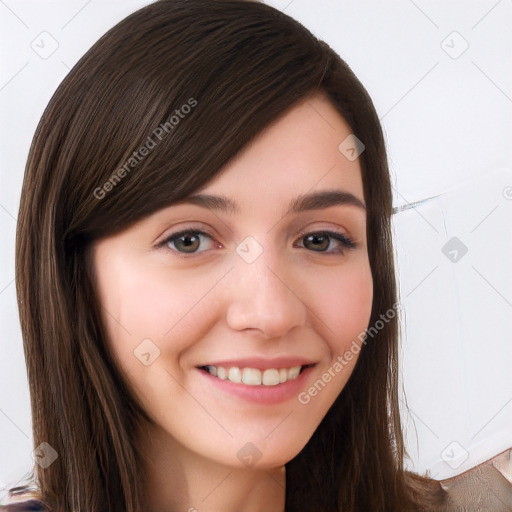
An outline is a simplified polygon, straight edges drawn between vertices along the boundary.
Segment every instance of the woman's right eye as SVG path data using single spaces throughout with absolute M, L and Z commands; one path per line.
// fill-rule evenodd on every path
M 161 245 L 170 249 L 174 252 L 178 253 L 178 256 L 182 257 L 186 254 L 194 254 L 198 252 L 203 252 L 203 250 L 197 250 L 202 238 L 205 237 L 213 241 L 213 240 L 209 234 L 200 230 L 195 230 L 187 229 L 172 234 L 163 241 Z

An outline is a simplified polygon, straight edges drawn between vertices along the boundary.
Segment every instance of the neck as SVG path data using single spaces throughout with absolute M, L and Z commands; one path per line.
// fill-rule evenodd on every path
M 150 431 L 140 438 L 146 459 L 144 471 L 146 479 L 147 511 L 152 512 L 283 512 L 285 507 L 285 467 L 260 469 L 254 468 L 237 468 L 224 465 L 193 452 L 177 442 L 167 433 L 152 427 Z

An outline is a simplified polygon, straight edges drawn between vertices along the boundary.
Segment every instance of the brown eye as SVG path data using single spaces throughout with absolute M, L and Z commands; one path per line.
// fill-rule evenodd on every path
M 320 234 L 311 234 L 304 237 L 304 244 L 306 248 L 318 249 L 324 251 L 328 248 L 330 244 L 330 240 L 326 235 Z
M 169 248 L 175 252 L 178 252 L 184 254 L 193 254 L 197 252 L 204 252 L 197 250 L 201 243 L 201 239 L 205 237 L 211 240 L 213 239 L 205 232 L 198 230 L 185 230 L 171 234 L 161 245 Z
M 301 234 L 300 240 L 304 240 L 303 245 L 306 249 L 310 249 L 315 252 L 325 252 L 330 253 L 335 252 L 344 254 L 344 249 L 352 249 L 356 247 L 356 245 L 350 238 L 343 234 L 331 231 L 321 231 L 319 232 L 314 232 L 305 234 Z M 331 239 L 334 239 L 338 244 L 338 249 L 327 250 L 331 244 Z

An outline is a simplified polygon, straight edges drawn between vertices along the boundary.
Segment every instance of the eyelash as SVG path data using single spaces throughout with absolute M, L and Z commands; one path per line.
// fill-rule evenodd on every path
M 340 242 L 345 247 L 327 251 L 309 251 L 312 252 L 316 252 L 320 254 L 329 254 L 338 253 L 342 255 L 344 254 L 346 249 L 356 249 L 358 246 L 351 238 L 344 234 L 335 231 L 325 230 L 321 230 L 317 231 L 309 231 L 298 233 L 298 239 L 302 239 L 309 235 L 313 235 L 328 236 Z M 204 251 L 198 251 L 190 253 L 181 252 L 177 250 L 169 248 L 168 244 L 186 235 L 200 235 L 205 236 L 213 240 L 213 237 L 206 232 L 199 229 L 186 229 L 171 234 L 158 246 L 170 250 L 181 258 L 185 258 L 192 257 Z

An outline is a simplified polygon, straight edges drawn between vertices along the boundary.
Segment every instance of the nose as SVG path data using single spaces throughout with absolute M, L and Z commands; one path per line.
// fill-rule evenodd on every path
M 257 330 L 267 339 L 282 338 L 291 330 L 296 327 L 304 326 L 307 318 L 307 308 L 302 296 L 304 293 L 298 280 L 293 277 L 293 269 L 284 266 L 283 262 L 279 263 L 274 251 L 266 250 L 252 263 L 248 263 L 242 260 L 237 261 L 235 269 L 230 273 L 232 281 L 228 289 L 230 293 L 228 298 L 227 323 L 233 330 Z

